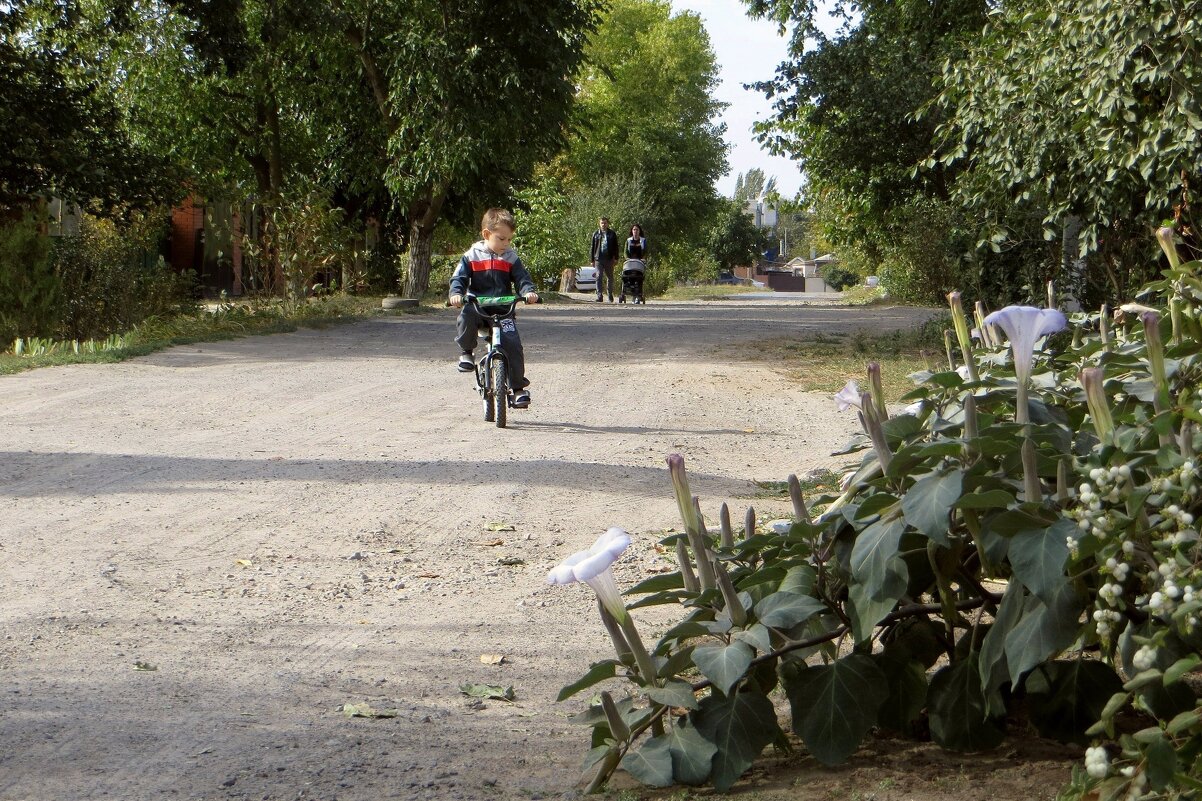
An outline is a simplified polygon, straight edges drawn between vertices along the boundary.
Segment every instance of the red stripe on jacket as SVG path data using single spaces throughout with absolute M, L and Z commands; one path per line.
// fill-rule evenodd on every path
M 481 272 L 489 270 L 497 270 L 507 273 L 511 273 L 511 264 L 503 259 L 497 258 L 475 261 L 470 261 L 470 267 L 473 272 Z

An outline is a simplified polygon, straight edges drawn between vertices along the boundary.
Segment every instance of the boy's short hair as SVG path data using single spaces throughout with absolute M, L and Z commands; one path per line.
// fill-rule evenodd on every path
M 481 224 L 482 230 L 495 231 L 498 226 L 505 225 L 512 231 L 516 230 L 515 220 L 513 214 L 508 210 L 494 207 L 489 209 L 484 213 Z

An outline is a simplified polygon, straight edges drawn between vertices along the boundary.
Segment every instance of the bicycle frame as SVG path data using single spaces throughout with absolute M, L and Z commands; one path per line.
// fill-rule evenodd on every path
M 516 296 L 482 297 L 468 295 L 464 302 L 472 304 L 479 315 L 490 322 L 490 335 L 487 341 L 488 346 L 483 356 L 476 363 L 476 377 L 478 389 L 486 399 L 492 395 L 491 372 L 492 363 L 499 358 L 504 363 L 505 357 L 501 349 L 501 321 L 513 313 L 520 298 Z M 481 306 L 504 306 L 504 311 L 494 314 L 489 314 Z

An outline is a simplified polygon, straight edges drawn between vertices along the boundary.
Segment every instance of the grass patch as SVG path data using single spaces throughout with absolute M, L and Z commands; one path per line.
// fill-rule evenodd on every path
M 762 289 L 746 285 L 701 285 L 697 286 L 672 286 L 658 299 L 679 301 L 696 300 L 721 300 L 737 295 L 751 292 L 766 291 Z
M 862 388 L 867 386 L 867 362 L 876 361 L 881 364 L 883 389 L 887 401 L 896 402 L 915 386 L 908 376 L 917 371 L 929 369 L 928 358 L 936 365 L 945 362 L 942 331 L 951 324 L 945 315 L 939 316 L 913 329 L 886 333 L 879 333 L 862 330 L 849 334 L 819 334 L 811 338 L 757 342 L 748 358 L 769 360 L 783 366 L 804 390 L 834 394 L 853 378 Z
M 225 340 L 246 336 L 290 332 L 302 328 L 318 328 L 380 316 L 432 312 L 433 304 L 391 311 L 382 310 L 379 297 L 346 296 L 336 295 L 306 300 L 303 304 L 287 305 L 273 301 L 228 303 L 196 314 L 148 320 L 129 331 L 102 341 L 81 343 L 39 340 L 30 340 L 36 347 L 25 347 L 24 355 L 16 355 L 14 345 L 0 355 L 0 376 L 34 368 L 60 365 L 113 363 L 140 356 L 175 345 Z

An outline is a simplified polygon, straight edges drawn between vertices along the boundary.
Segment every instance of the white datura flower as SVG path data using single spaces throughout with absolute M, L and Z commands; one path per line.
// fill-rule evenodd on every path
M 849 408 L 854 407 L 858 409 L 861 407 L 861 393 L 855 380 L 849 380 L 845 386 L 834 396 L 838 411 L 845 411 Z
M 1067 320 L 1064 314 L 1056 309 L 1040 308 L 1012 305 L 992 313 L 985 318 L 985 324 L 998 326 L 1005 332 L 1011 346 L 1017 380 L 1020 385 L 1025 385 L 1030 378 L 1035 342 L 1042 337 L 1064 330 L 1067 326 Z
M 564 585 L 580 581 L 586 583 L 594 590 L 603 606 L 617 621 L 623 621 L 628 614 L 611 569 L 612 564 L 616 561 L 631 543 L 630 535 L 619 527 L 610 527 L 588 550 L 574 553 L 548 573 L 547 580 L 549 584 Z

